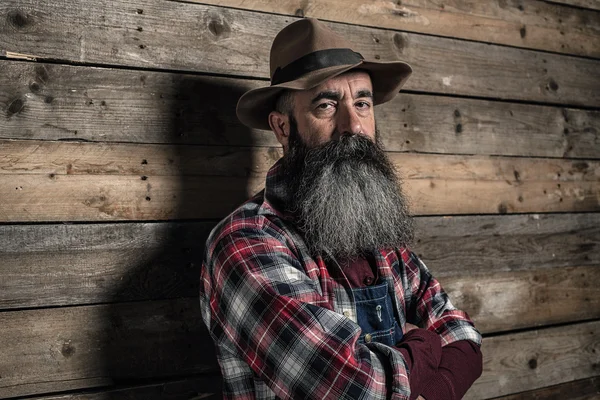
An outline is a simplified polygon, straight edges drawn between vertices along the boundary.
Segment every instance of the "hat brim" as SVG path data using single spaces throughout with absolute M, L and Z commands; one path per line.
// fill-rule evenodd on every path
M 298 79 L 276 85 L 254 89 L 247 92 L 241 96 L 237 104 L 236 112 L 239 120 L 246 126 L 257 129 L 270 130 L 268 115 L 274 110 L 277 99 L 280 93 L 285 90 L 307 90 L 315 87 L 334 77 L 354 69 L 366 70 L 370 75 L 373 87 L 374 105 L 381 104 L 394 98 L 412 73 L 412 69 L 409 64 L 400 61 L 390 62 L 381 62 L 363 61 L 355 64 L 336 66 L 320 69 L 307 74 Z

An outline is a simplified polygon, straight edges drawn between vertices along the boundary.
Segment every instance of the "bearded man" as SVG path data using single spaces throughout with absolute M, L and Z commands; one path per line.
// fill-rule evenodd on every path
M 268 172 L 265 189 L 219 223 L 208 238 L 201 276 L 201 304 L 203 319 L 214 341 L 223 377 L 223 394 L 226 399 L 460 399 L 482 372 L 481 337 L 466 313 L 454 308 L 446 294 L 417 256 L 408 249 L 414 232 L 397 173 L 382 148 L 376 127 L 373 106 L 393 99 L 412 72 L 407 63 L 366 61 L 349 43 L 315 19 L 303 19 L 286 26 L 274 40 L 271 51 L 271 86 L 246 92 L 238 101 L 237 116 L 248 127 L 272 130 L 283 147 L 284 155 Z

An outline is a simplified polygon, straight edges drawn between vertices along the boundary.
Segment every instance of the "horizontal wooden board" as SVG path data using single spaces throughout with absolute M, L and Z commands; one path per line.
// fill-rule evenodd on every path
M 199 290 L 199 277 L 205 241 L 215 222 L 196 223 L 159 223 L 97 224 L 91 225 L 77 224 L 0 226 L 0 273 L 4 277 L 0 282 L 0 309 L 13 308 L 73 305 L 170 298 L 197 295 Z
M 248 129 L 239 123 L 235 114 L 237 99 L 247 90 L 265 85 L 264 81 L 212 77 L 195 75 L 29 63 L 0 60 L 0 110 L 0 138 L 13 139 L 70 140 L 119 142 L 262 146 L 274 146 L 278 144 L 272 132 Z M 387 150 L 436 153 L 508 155 L 546 157 L 600 158 L 600 112 L 574 109 L 401 93 L 392 102 L 376 107 L 378 128 Z M 220 93 L 217 97 L 206 97 L 206 93 Z
M 42 175 L 49 178 L 82 175 L 89 176 L 96 175 L 143 176 L 152 177 L 181 175 L 182 177 L 201 176 L 241 177 L 263 181 L 266 174 L 275 162 L 281 158 L 283 153 L 280 147 L 264 148 L 260 147 L 206 146 L 186 146 L 116 143 L 95 143 L 33 140 L 0 140 L 0 175 Z M 549 180 L 556 183 L 583 182 L 600 183 L 600 162 L 595 160 L 580 160 L 540 158 L 446 155 L 386 152 L 406 181 L 426 179 L 451 180 L 500 181 L 516 186 L 524 185 L 528 182 Z
M 93 391 L 87 391 L 83 393 L 73 393 L 61 395 L 55 395 L 36 397 L 31 400 L 131 400 L 135 399 L 154 400 L 216 400 L 224 398 L 221 391 L 221 379 L 220 375 L 205 375 L 207 376 L 194 377 L 183 380 L 161 382 L 138 386 L 133 386 L 116 389 L 109 389 Z
M 586 11 L 535 0 L 529 0 L 494 2 L 477 2 L 462 0 L 445 1 L 440 4 L 425 0 L 404 0 L 400 2 L 385 1 L 343 0 L 319 0 L 307 2 L 302 0 L 271 1 L 267 0 L 191 0 L 195 2 L 287 15 L 318 18 L 324 20 L 414 32 L 494 43 L 498 44 L 594 57 L 600 57 L 600 13 Z
M 571 267 L 495 273 L 491 272 L 487 275 L 451 277 L 441 279 L 442 284 L 456 306 L 468 313 L 482 332 L 495 332 L 576 321 L 600 318 L 600 266 Z
M 128 400 L 142 395 L 144 399 L 152 400 L 156 399 L 179 400 L 189 400 L 194 391 L 203 390 L 203 383 L 197 384 L 198 378 L 172 383 L 160 383 L 152 385 L 92 393 L 79 394 L 80 393 L 57 396 L 34 397 L 33 400 L 102 400 L 108 398 L 116 400 Z M 600 393 L 600 377 L 586 379 L 570 382 L 541 389 L 514 394 L 495 398 L 494 400 L 562 400 L 566 399 L 573 400 L 598 400 Z M 216 395 L 199 398 L 211 400 L 223 397 L 220 393 Z
M 548 2 L 567 5 L 583 8 L 591 9 L 596 10 L 600 10 L 600 1 L 598 0 L 549 0 Z
M 145 302 L 22 311 L 0 313 L 0 322 L 3 347 L 0 363 L 0 398 L 109 385 L 125 381 L 216 371 L 217 367 L 213 344 L 200 317 L 198 300 L 181 299 L 161 302 Z
M 188 71 L 268 78 L 268 56 L 272 40 L 278 32 L 296 18 L 180 2 L 141 0 L 125 0 L 115 3 L 108 0 L 88 0 L 84 3 L 69 1 L 57 3 L 50 0 L 5 0 L 0 5 L 0 28 L 5 34 L 0 37 L 0 47 L 8 58 L 53 59 L 89 63 Z M 600 61 L 473 42 L 335 23 L 331 27 L 356 45 L 356 49 L 367 58 L 385 61 L 404 60 L 413 66 L 415 72 L 405 89 L 427 92 L 598 107 L 600 103 Z M 68 35 L 63 34 L 65 25 L 69 27 Z
M 464 399 L 481 399 L 515 393 L 597 376 L 600 363 L 600 321 L 585 323 L 486 338 L 482 346 L 484 370 L 482 375 L 465 395 Z
M 192 223 L 141 223 L 0 225 L 0 274 L 4 277 L 0 282 L 0 309 L 155 299 L 183 296 L 194 296 L 198 291 L 198 279 L 204 244 L 208 233 L 216 222 L 196 222 Z M 416 237 L 414 249 L 438 278 L 442 280 L 500 272 L 531 271 L 542 268 L 558 268 L 600 265 L 600 214 L 582 214 L 440 217 L 416 217 Z
M 196 299 L 194 307 L 181 300 L 168 302 L 130 303 L 108 306 L 90 306 L 0 313 L 0 321 L 3 327 L 3 344 L 8 356 L 0 359 L 0 396 L 4 397 L 92 387 L 126 379 L 157 377 L 214 370 L 214 358 L 210 350 L 212 343 L 202 326 Z M 485 338 L 482 350 L 484 356 L 484 373 L 465 398 L 480 399 L 518 392 L 597 375 L 600 321 Z
M 185 147 L 179 146 L 50 142 L 42 141 L 2 141 L 0 151 L 0 190 L 3 206 L 0 210 L 0 222 L 35 221 L 152 220 L 163 220 L 179 218 L 221 218 L 250 196 L 263 188 L 265 174 L 282 152 L 276 148 Z M 405 188 L 415 214 L 451 214 L 580 211 L 600 211 L 600 163 L 596 161 L 514 158 L 479 156 L 455 156 L 401 153 L 388 153 L 393 163 L 401 169 Z
M 484 333 L 595 318 L 600 317 L 600 288 L 592 282 L 600 282 L 600 253 L 596 250 L 600 239 L 600 214 L 579 214 L 574 216 L 564 215 L 489 217 L 416 218 L 418 241 L 413 247 L 450 294 L 455 304 L 469 313 Z M 65 224 L 31 226 L 25 225 L 0 225 L 1 248 L 0 257 L 0 309 L 104 303 L 196 296 L 204 241 L 214 222 L 200 223 L 170 223 L 69 225 Z
M 196 222 L 192 223 L 171 223 L 0 225 L 0 273 L 4 278 L 0 283 L 0 309 L 38 306 L 83 304 L 132 300 L 142 300 L 195 295 L 198 291 L 198 279 L 204 244 L 208 233 L 216 222 Z M 500 272 L 531 271 L 542 268 L 557 268 L 600 265 L 600 214 L 529 215 L 448 217 L 416 217 L 416 239 L 414 249 L 438 278 L 455 278 Z
M 495 398 L 494 400 L 542 400 L 561 400 L 565 399 L 574 400 L 598 400 L 600 397 L 600 377 L 594 377 L 592 378 L 569 382 L 563 384 L 551 386 L 546 388 L 509 395 Z

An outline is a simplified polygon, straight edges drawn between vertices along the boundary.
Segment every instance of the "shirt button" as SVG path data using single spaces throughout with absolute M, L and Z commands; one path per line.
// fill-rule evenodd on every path
M 370 334 L 366 334 L 365 337 L 365 342 L 370 343 L 372 340 L 372 335 Z
M 345 317 L 349 318 L 350 315 L 349 311 L 344 311 L 343 314 Z
M 366 276 L 363 281 L 364 284 L 368 286 L 372 285 L 374 280 L 372 276 Z

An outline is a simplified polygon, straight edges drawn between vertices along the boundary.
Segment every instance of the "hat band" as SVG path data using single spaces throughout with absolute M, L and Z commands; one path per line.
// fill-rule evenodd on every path
M 282 68 L 278 67 L 275 71 L 271 80 L 271 85 L 274 85 L 295 80 L 308 73 L 328 67 L 343 65 L 351 65 L 356 64 L 364 60 L 362 55 L 348 48 L 335 48 L 316 51 L 301 57 Z

